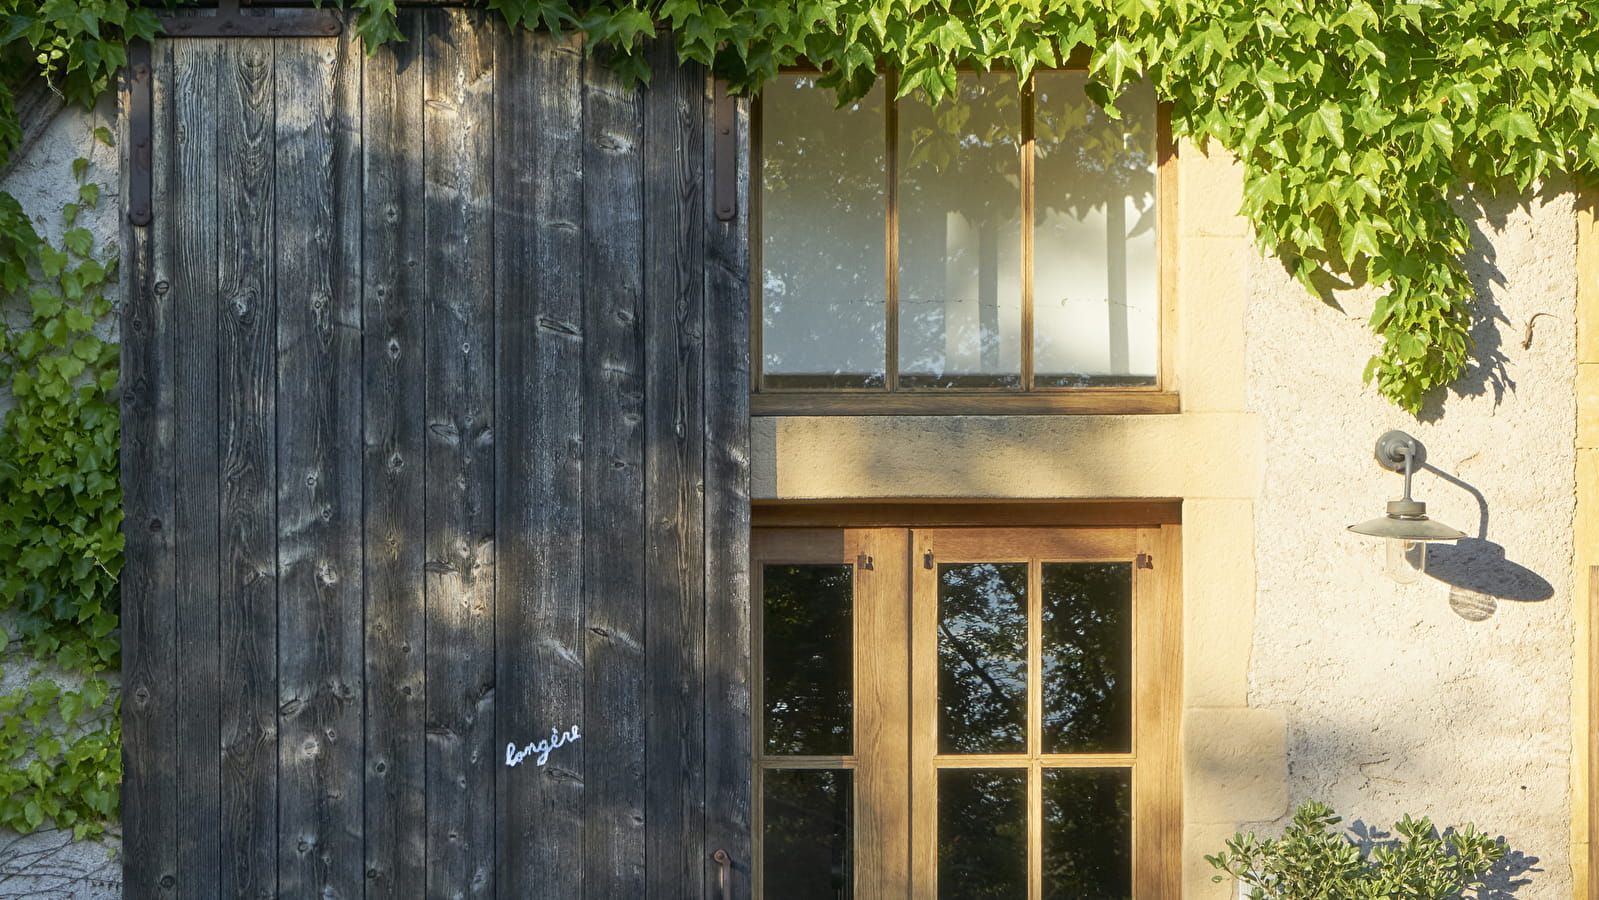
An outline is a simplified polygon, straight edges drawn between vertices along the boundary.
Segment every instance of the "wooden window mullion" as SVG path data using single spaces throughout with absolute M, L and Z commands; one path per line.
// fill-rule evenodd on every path
M 1021 200 L 1021 346 L 1020 350 L 1022 389 L 1026 393 L 1034 390 L 1034 310 L 1035 168 L 1035 93 L 1030 76 L 1022 89 L 1020 104 L 1021 126 L 1021 145 L 1020 178 L 1022 195 Z
M 885 390 L 890 393 L 898 391 L 899 347 L 899 256 L 898 125 L 898 74 L 891 72 L 885 75 L 885 156 L 886 172 L 885 195 L 887 207 L 885 218 L 886 237 L 885 241 L 886 323 L 885 345 L 886 349 Z

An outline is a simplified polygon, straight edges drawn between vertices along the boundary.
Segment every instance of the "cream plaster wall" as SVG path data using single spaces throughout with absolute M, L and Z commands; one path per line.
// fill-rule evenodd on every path
M 1376 342 L 1365 326 L 1373 294 L 1354 290 L 1338 298 L 1342 309 L 1316 302 L 1253 248 L 1247 223 L 1236 216 L 1242 183 L 1237 165 L 1184 145 L 1179 158 L 1176 379 L 1184 412 L 1170 416 L 756 418 L 752 485 L 756 498 L 1183 498 L 1185 898 L 1231 898 L 1202 859 L 1241 826 L 1275 831 L 1295 804 L 1310 797 L 1327 800 L 1349 819 L 1385 826 L 1403 813 L 1429 814 L 1442 824 L 1470 820 L 1509 839 L 1525 881 L 1512 896 L 1528 900 L 1571 897 L 1573 718 L 1572 524 L 1575 513 L 1575 221 L 1569 193 L 1491 205 L 1477 217 L 1478 367 L 1465 385 L 1417 422 L 1379 399 L 1358 377 Z M 1403 587 L 1384 578 L 1380 543 L 1345 533 L 1345 525 L 1378 515 L 1401 483 L 1371 460 L 1375 438 L 1392 427 L 1421 438 L 1440 473 L 1419 474 L 1415 488 L 1435 517 L 1471 533 L 1472 539 L 1433 554 L 1433 576 Z M 1535 312 L 1531 347 L 1520 346 Z

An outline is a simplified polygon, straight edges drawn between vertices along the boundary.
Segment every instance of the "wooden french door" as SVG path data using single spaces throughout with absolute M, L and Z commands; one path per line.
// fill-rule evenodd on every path
M 1180 663 L 1176 528 L 1168 527 L 759 529 L 752 542 L 755 613 L 756 895 L 765 898 L 974 898 L 1146 900 L 1177 897 L 1175 851 L 1180 842 L 1177 722 Z

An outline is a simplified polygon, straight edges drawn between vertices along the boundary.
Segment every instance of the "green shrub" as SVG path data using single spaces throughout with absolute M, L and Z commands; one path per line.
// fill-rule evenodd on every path
M 1297 811 L 1282 837 L 1262 839 L 1253 834 L 1235 834 L 1223 852 L 1205 859 L 1226 874 L 1214 877 L 1219 882 L 1230 876 L 1248 887 L 1251 900 L 1447 900 L 1479 885 L 1482 875 L 1505 855 L 1507 847 L 1468 824 L 1441 834 L 1426 817 L 1414 819 L 1407 815 L 1392 826 L 1397 838 L 1372 845 L 1368 853 L 1344 834 L 1331 829 L 1342 820 L 1327 805 L 1308 800 Z

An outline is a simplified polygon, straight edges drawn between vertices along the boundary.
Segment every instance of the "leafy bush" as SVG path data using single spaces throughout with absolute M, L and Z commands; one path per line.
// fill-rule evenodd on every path
M 1468 824 L 1440 834 L 1427 817 L 1414 819 L 1406 815 L 1392 827 L 1398 838 L 1372 846 L 1367 854 L 1350 838 L 1331 829 L 1342 820 L 1327 805 L 1308 800 L 1297 811 L 1282 837 L 1262 839 L 1253 834 L 1235 834 L 1223 853 L 1205 857 L 1208 863 L 1228 874 L 1214 877 L 1219 883 L 1229 875 L 1248 887 L 1250 900 L 1451 900 L 1478 884 L 1482 875 L 1505 855 L 1507 847 Z

